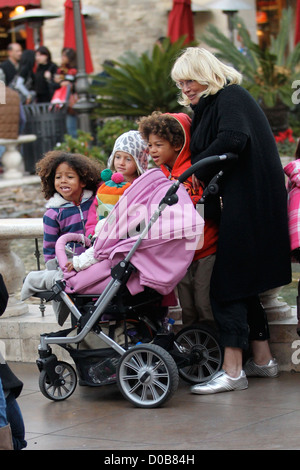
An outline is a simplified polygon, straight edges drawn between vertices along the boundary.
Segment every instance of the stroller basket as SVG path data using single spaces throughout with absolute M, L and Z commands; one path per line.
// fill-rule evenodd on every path
M 78 373 L 80 385 L 85 385 L 94 386 L 105 385 L 113 383 L 116 383 L 116 373 L 120 355 L 110 348 L 102 348 L 104 349 L 90 350 L 86 350 L 70 349 L 69 351 L 70 355 L 74 361 Z

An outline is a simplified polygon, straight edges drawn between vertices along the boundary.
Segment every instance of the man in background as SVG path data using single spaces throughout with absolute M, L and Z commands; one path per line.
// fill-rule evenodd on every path
M 9 86 L 16 74 L 18 70 L 19 64 L 21 58 L 22 52 L 22 48 L 20 44 L 18 43 L 10 43 L 7 50 L 8 54 L 8 59 L 1 63 L 0 67 L 4 73 L 6 86 Z

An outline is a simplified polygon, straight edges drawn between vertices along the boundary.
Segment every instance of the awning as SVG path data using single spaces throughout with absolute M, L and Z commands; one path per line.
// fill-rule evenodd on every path
M 20 5 L 25 6 L 40 6 L 41 2 L 40 0 L 22 0 L 20 3 L 20 0 L 0 0 L 0 9 L 3 8 L 15 8 L 15 7 Z

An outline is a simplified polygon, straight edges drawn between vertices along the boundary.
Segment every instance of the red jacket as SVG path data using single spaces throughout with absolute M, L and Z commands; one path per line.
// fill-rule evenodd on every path
M 171 171 L 165 165 L 161 165 L 161 169 L 169 179 L 176 179 L 187 169 L 191 166 L 190 137 L 191 118 L 186 113 L 167 113 L 177 120 L 181 125 L 183 129 L 185 137 L 185 142 L 181 150 Z M 211 220 L 205 220 L 204 235 L 204 243 L 202 248 L 195 252 L 194 260 L 198 260 L 216 252 L 218 235 L 218 227 L 216 223 Z M 202 187 L 197 191 L 193 190 L 192 180 L 191 176 L 184 184 L 195 206 L 201 198 L 203 191 Z

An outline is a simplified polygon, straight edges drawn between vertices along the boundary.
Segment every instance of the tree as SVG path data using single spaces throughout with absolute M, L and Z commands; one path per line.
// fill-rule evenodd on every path
M 222 33 L 215 26 L 211 25 L 207 28 L 207 33 L 201 38 L 204 42 L 217 50 L 216 55 L 221 59 L 226 61 L 231 64 L 242 73 L 244 78 L 243 85 L 263 107 L 271 108 L 280 103 L 290 108 L 293 108 L 292 97 L 292 83 L 299 78 L 300 42 L 289 52 L 290 26 L 293 20 L 293 13 L 291 8 L 282 11 L 282 17 L 280 23 L 279 33 L 276 38 L 272 38 L 270 47 L 262 49 L 252 41 L 248 32 L 242 19 L 237 16 L 234 20 L 234 24 L 243 42 L 245 53 L 237 49 L 235 45 Z
M 181 37 L 177 42 L 171 44 L 168 38 L 165 39 L 162 48 L 155 44 L 152 51 L 143 53 L 140 57 L 133 53 L 127 54 L 117 61 L 113 61 L 113 65 L 104 65 L 103 67 L 108 76 L 104 77 L 94 77 L 95 84 L 92 88 L 92 92 L 96 95 L 96 101 L 99 105 L 95 111 L 96 115 L 103 117 L 116 116 L 137 117 L 151 114 L 155 109 L 164 112 L 179 112 L 184 110 L 177 102 L 178 90 L 175 84 L 171 79 L 170 74 L 174 61 L 183 47 L 185 37 Z

